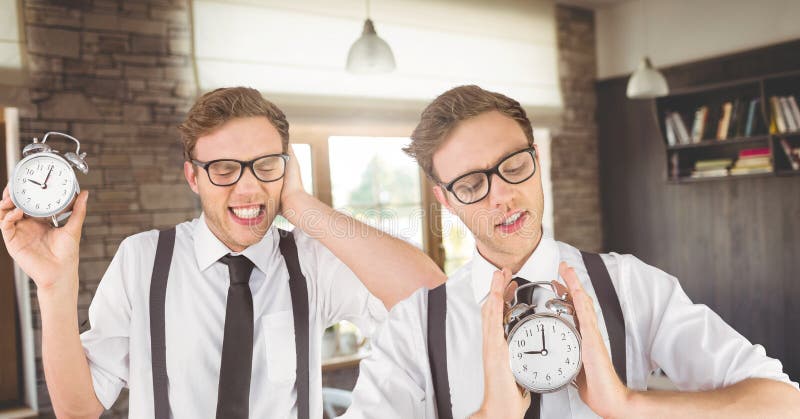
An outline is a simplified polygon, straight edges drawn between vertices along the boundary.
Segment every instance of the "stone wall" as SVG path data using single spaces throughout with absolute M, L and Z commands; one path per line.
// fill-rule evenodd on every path
M 558 5 L 556 9 L 559 64 L 559 75 L 564 107 L 561 128 L 553 134 L 551 148 L 551 173 L 554 208 L 554 230 L 556 239 L 572 244 L 582 250 L 599 251 L 603 244 L 601 207 L 600 202 L 596 114 L 597 102 L 594 86 L 596 74 L 596 54 L 594 12 L 587 9 Z
M 172 225 L 198 215 L 199 204 L 183 178 L 181 149 L 176 128 L 195 97 L 196 89 L 190 58 L 190 24 L 187 0 L 112 1 L 24 0 L 23 7 L 31 83 L 30 96 L 35 106 L 21 114 L 20 127 L 23 144 L 49 130 L 63 131 L 77 137 L 88 154 L 89 174 L 78 178 L 82 188 L 91 191 L 81 245 L 79 314 L 81 324 L 87 317 L 87 310 L 97 285 L 122 239 L 136 232 Z M 37 376 L 42 417 L 52 417 L 52 412 L 41 367 L 40 322 L 35 294 L 32 298 L 36 332 Z M 104 417 L 127 417 L 127 396 L 123 393 L 115 408 Z

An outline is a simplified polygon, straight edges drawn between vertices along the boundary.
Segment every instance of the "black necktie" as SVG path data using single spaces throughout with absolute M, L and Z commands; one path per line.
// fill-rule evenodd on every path
M 244 256 L 227 255 L 219 260 L 228 266 L 230 278 L 230 285 L 228 290 L 221 363 L 219 379 L 218 398 L 216 419 L 246 419 L 249 415 L 249 396 L 253 355 L 254 327 L 253 301 L 251 291 L 249 287 L 249 280 L 254 264 Z
M 524 419 L 540 419 L 541 401 L 542 395 L 538 393 L 531 393 L 531 404 L 524 417 Z M 532 303 L 533 288 L 529 288 L 522 291 L 519 296 L 521 301 L 529 304 Z M 516 277 L 511 280 L 519 286 L 530 283 L 528 280 L 520 277 Z

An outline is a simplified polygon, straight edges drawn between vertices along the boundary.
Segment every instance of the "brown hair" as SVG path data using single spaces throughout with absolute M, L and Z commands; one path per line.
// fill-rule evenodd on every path
M 244 87 L 234 87 L 230 88 L 220 88 L 207 93 L 200 97 L 189 111 L 185 120 L 178 126 L 184 148 L 184 158 L 190 161 L 198 138 L 210 133 L 225 123 L 235 118 L 261 116 L 267 118 L 281 136 L 283 153 L 288 150 L 289 138 L 289 125 L 284 114 L 277 106 L 265 99 L 256 89 Z
M 426 174 L 434 181 L 440 182 L 433 169 L 433 154 L 437 151 L 448 135 L 460 122 L 491 111 L 497 111 L 517 122 L 527 138 L 530 145 L 534 142 L 532 127 L 526 113 L 519 102 L 504 95 L 486 90 L 474 85 L 464 85 L 452 89 L 442 94 L 426 107 L 421 116 L 420 121 L 411 135 L 411 144 L 403 150 L 416 160 Z

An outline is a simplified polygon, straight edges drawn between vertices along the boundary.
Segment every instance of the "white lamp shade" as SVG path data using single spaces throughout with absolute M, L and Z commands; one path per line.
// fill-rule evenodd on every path
M 350 48 L 347 59 L 347 71 L 360 74 L 371 73 L 387 73 L 393 71 L 396 67 L 394 56 L 391 49 L 387 43 L 376 34 L 373 23 L 369 18 L 364 22 L 364 29 L 362 35 Z
M 633 99 L 648 99 L 667 95 L 669 91 L 667 83 L 662 73 L 653 67 L 648 57 L 643 57 L 637 69 L 630 78 L 627 87 L 627 97 Z

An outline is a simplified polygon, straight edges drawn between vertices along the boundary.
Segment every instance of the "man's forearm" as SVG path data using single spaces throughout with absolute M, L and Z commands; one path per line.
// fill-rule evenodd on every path
M 800 417 L 800 392 L 785 383 L 766 379 L 748 379 L 736 384 L 716 390 L 697 392 L 679 392 L 665 391 L 631 392 L 628 412 L 622 412 L 622 417 L 670 418 L 688 417 L 695 418 L 777 418 Z
M 436 264 L 421 251 L 408 243 L 358 221 L 344 214 L 337 212 L 307 193 L 296 193 L 286 202 L 288 210 L 283 211 L 285 217 L 308 235 L 318 240 L 355 273 L 371 293 L 382 300 L 387 309 L 407 297 L 420 287 L 434 287 L 445 281 L 446 277 Z
M 71 284 L 77 284 L 77 277 L 68 281 L 64 281 L 46 290 L 38 289 L 38 296 L 42 326 L 42 352 L 44 371 L 48 389 L 56 415 L 60 418 L 64 417 L 73 418 L 99 417 L 103 409 L 95 394 L 88 362 L 79 337 L 77 313 L 77 287 Z

